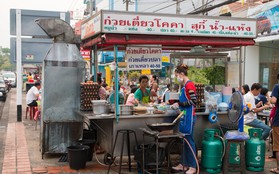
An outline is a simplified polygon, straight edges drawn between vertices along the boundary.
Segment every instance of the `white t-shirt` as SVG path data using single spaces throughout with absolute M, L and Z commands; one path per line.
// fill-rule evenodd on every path
M 250 110 L 256 108 L 255 101 L 255 96 L 249 91 L 248 93 L 244 95 L 244 103 L 247 105 L 249 102 L 251 105 L 251 106 Z M 255 119 L 257 119 L 256 113 L 250 112 L 248 114 L 244 115 L 244 124 L 250 123 L 251 122 Z
M 33 102 L 33 100 L 37 100 L 36 94 L 39 94 L 39 92 L 37 88 L 38 87 L 32 86 L 27 93 L 26 98 L 26 103 L 27 105 Z

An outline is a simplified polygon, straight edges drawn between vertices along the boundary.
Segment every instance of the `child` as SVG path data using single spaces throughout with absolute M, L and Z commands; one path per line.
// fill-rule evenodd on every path
M 131 88 L 131 92 L 128 97 L 126 103 L 126 105 L 133 106 L 134 106 L 135 102 L 135 100 L 134 95 L 135 91 L 139 88 L 135 86 Z

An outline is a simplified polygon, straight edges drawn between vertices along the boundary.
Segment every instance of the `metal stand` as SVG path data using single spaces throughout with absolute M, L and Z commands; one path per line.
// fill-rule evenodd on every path
M 144 147 L 145 141 L 145 136 L 149 136 L 154 138 L 155 139 L 156 149 L 156 174 L 159 174 L 159 140 L 164 139 L 182 138 L 183 138 L 183 135 L 180 133 L 165 134 L 161 134 L 160 132 L 155 131 L 151 131 L 147 129 L 143 128 L 140 129 L 143 131 L 143 145 Z M 145 154 L 144 149 L 143 147 L 142 153 L 142 171 L 143 173 L 147 173 L 151 174 L 151 173 L 145 170 Z M 170 164 L 169 155 L 168 157 L 168 172 L 166 173 L 169 173 Z
M 223 168 L 224 174 L 228 174 L 230 170 L 240 170 L 240 173 L 242 174 L 246 174 L 246 170 L 245 153 L 245 140 L 228 140 L 224 161 Z M 240 157 L 240 164 L 230 164 L 229 161 L 229 155 L 230 151 L 231 143 L 235 143 L 239 145 L 240 147 L 240 153 L 239 151 Z

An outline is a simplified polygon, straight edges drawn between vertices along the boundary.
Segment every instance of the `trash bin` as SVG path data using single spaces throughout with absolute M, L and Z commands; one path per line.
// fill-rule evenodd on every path
M 70 168 L 76 170 L 81 169 L 86 167 L 87 153 L 88 155 L 89 146 L 81 145 L 73 145 L 75 146 L 70 146 L 66 149 L 68 149 L 68 154 L 69 164 Z
M 87 156 L 87 161 L 92 161 L 93 155 L 94 146 L 96 142 L 95 140 L 88 139 L 84 139 L 82 140 L 78 140 L 76 143 L 79 145 L 84 145 L 89 147 L 88 153 Z
M 35 83 L 27 82 L 26 83 L 26 93 L 30 90 L 28 89 L 32 89 L 30 88 L 35 85 Z

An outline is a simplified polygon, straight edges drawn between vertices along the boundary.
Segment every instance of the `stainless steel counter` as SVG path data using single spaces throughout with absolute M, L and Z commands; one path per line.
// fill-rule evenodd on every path
M 138 128 L 147 128 L 146 123 L 166 123 L 171 122 L 175 119 L 177 115 L 157 114 L 150 114 L 132 115 L 122 116 L 120 115 L 118 124 L 114 115 L 94 116 L 92 112 L 77 111 L 77 115 L 78 114 L 91 120 L 98 128 L 98 140 L 103 148 L 108 152 L 111 152 L 117 131 L 121 129 L 131 129 L 135 131 L 137 136 L 138 142 L 142 144 L 142 131 Z M 208 128 L 212 128 L 219 129 L 219 125 L 217 123 L 213 124 L 208 121 L 209 112 L 196 112 L 197 118 L 194 131 L 194 138 L 198 149 L 202 149 L 202 142 L 204 130 Z M 217 112 L 218 118 L 220 124 L 226 124 L 230 123 L 229 118 L 228 120 L 227 112 Z M 120 149 L 120 145 L 123 137 L 118 137 L 118 143 L 116 146 L 116 150 L 115 154 L 119 156 Z M 135 146 L 135 142 L 133 136 L 130 141 L 131 141 L 131 150 Z M 150 138 L 149 141 L 155 142 Z M 148 142 L 148 140 L 144 141 Z

